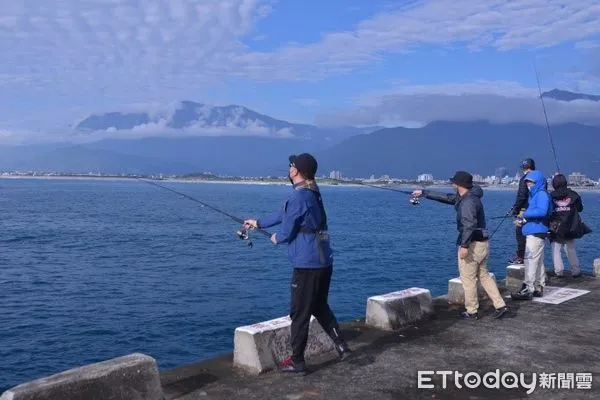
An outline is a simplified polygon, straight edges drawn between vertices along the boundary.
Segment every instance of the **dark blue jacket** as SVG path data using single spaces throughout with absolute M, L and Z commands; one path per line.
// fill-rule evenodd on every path
M 321 196 L 315 183 L 312 190 L 304 183 L 295 184 L 293 192 L 280 211 L 257 221 L 258 227 L 264 229 L 281 224 L 280 230 L 276 234 L 277 244 L 288 243 L 288 257 L 294 268 L 324 268 L 333 265 L 333 256 L 326 230 L 328 226 L 321 226 L 326 220 L 322 212 L 317 196 Z M 324 227 L 325 235 L 314 232 Z M 309 232 L 302 231 L 309 230 Z
M 549 229 L 549 220 L 553 210 L 551 198 L 549 194 L 546 190 L 547 184 L 546 180 L 542 173 L 538 171 L 531 171 L 526 176 L 535 179 L 535 183 L 529 192 L 528 206 L 523 215 L 526 222 L 523 226 L 522 231 L 523 235 L 547 234 Z

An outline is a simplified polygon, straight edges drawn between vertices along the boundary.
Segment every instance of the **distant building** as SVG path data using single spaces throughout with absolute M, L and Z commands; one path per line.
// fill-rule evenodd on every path
M 418 175 L 417 180 L 419 182 L 433 182 L 434 180 L 433 175 L 431 174 L 420 174 L 422 175 Z
M 584 175 L 578 172 L 572 172 L 568 177 L 568 183 L 572 185 L 583 184 L 587 181 L 587 177 Z
M 495 175 L 498 179 L 502 179 L 508 175 L 508 168 L 504 167 L 500 167 L 495 169 Z
M 473 181 L 476 182 L 484 182 L 484 177 L 478 174 L 474 174 L 476 175 L 473 175 Z
M 335 179 L 338 180 L 342 179 L 342 176 L 340 171 L 332 170 L 334 171 L 331 171 L 329 176 L 331 179 Z

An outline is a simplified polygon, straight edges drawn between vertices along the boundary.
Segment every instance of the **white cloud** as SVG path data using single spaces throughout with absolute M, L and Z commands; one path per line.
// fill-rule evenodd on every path
M 70 95 L 86 93 L 95 97 L 109 96 L 122 99 L 161 98 L 174 96 L 189 87 L 199 87 L 227 74 L 227 66 L 215 61 L 217 56 L 238 54 L 246 49 L 238 40 L 253 31 L 256 21 L 267 16 L 270 9 L 270 3 L 260 0 L 160 0 L 140 2 L 133 0 L 109 1 L 81 0 L 33 0 L 26 2 L 1 1 L 3 16 L 0 22 L 0 46 L 3 50 L 0 72 L 0 84 L 15 89 L 32 90 L 36 89 L 59 90 L 57 94 Z
M 263 81 L 282 80 L 318 80 L 328 76 L 349 73 L 362 66 L 382 61 L 385 53 L 400 53 L 409 52 L 419 45 L 465 45 L 472 49 L 489 47 L 504 51 L 524 47 L 545 47 L 576 40 L 581 40 L 600 34 L 600 4 L 595 0 L 564 1 L 558 0 L 526 0 L 508 2 L 504 0 L 473 1 L 469 0 L 432 0 L 427 2 L 417 1 L 376 15 L 361 22 L 351 30 L 325 34 L 320 41 L 310 44 L 284 46 L 273 52 L 249 52 L 234 60 L 237 70 L 254 79 Z M 261 64 L 264 68 L 250 68 Z
M 524 46 L 541 47 L 571 41 L 583 41 L 600 33 L 600 4 L 594 0 L 563 1 L 529 0 L 507 2 L 503 0 L 457 0 L 450 2 L 446 0 L 418 1 L 380 13 L 362 21 L 350 30 L 325 34 L 318 42 L 306 44 L 285 44 L 271 52 L 252 52 L 241 40 L 263 37 L 256 30 L 257 21 L 270 15 L 274 2 L 265 0 L 159 0 L 140 2 L 135 0 L 107 1 L 83 0 L 34 0 L 25 2 L 1 1 L 3 13 L 0 23 L 0 42 L 3 52 L 0 74 L 18 77 L 17 81 L 0 80 L 0 84 L 14 86 L 29 82 L 32 87 L 59 90 L 61 94 L 89 92 L 94 95 L 128 99 L 153 98 L 180 98 L 181 93 L 231 77 L 242 77 L 260 81 L 320 79 L 332 75 L 348 73 L 359 67 L 381 61 L 385 53 L 406 52 L 421 44 L 436 45 L 464 44 L 474 48 L 486 46 L 506 50 Z
M 494 123 L 505 123 L 522 122 L 545 124 L 542 105 L 537 88 L 525 88 L 514 82 L 481 82 L 477 84 L 454 84 L 423 86 L 408 86 L 394 91 L 371 93 L 356 99 L 357 107 L 343 110 L 333 110 L 318 117 L 318 123 L 323 126 L 336 125 L 362 125 L 381 124 L 391 126 L 420 126 L 436 120 L 459 121 L 488 120 Z M 600 124 L 600 103 L 582 100 L 567 102 L 544 98 L 550 124 L 573 122 L 591 124 Z

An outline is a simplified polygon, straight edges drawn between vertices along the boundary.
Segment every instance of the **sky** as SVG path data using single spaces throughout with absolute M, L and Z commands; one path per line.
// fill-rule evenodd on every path
M 488 119 L 494 122 L 544 122 L 534 69 L 535 62 L 542 90 L 560 89 L 600 95 L 600 0 L 521 0 L 517 1 L 471 0 L 394 1 L 382 0 L 287 0 L 0 0 L 0 139 L 9 137 L 32 138 L 66 130 L 90 114 L 111 111 L 154 110 L 184 99 L 215 105 L 239 104 L 277 119 L 328 126 L 356 125 L 419 126 L 436 119 Z M 547 100 L 548 115 L 552 123 L 600 119 L 600 103 L 580 101 L 570 103 Z

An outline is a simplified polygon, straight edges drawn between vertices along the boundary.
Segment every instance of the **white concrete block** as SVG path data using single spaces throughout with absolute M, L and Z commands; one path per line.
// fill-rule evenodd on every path
M 408 289 L 377 296 L 369 297 L 367 301 L 365 325 L 385 330 L 392 331 L 422 319 L 434 313 L 432 299 L 430 291 L 426 289 L 413 287 Z
M 593 264 L 594 272 L 594 276 L 596 277 L 600 277 L 600 258 L 596 258 L 598 259 L 595 259 Z
M 452 304 L 463 305 L 465 301 L 463 285 L 460 277 L 449 280 L 448 293 L 448 302 Z M 477 283 L 478 293 L 479 299 L 484 299 L 488 298 L 487 294 L 481 285 L 479 281 Z M 491 271 L 489 274 L 491 278 L 495 281 L 495 276 Z
M 234 338 L 234 366 L 240 367 L 254 374 L 258 374 L 276 368 L 279 362 L 291 354 L 291 330 L 291 320 L 289 316 L 285 316 L 276 319 L 236 328 Z M 334 350 L 334 344 L 332 340 L 325 332 L 315 318 L 311 317 L 308 340 L 305 355 L 306 359 Z
M 71 400 L 89 400 L 100 399 L 123 400 L 163 400 L 164 396 L 156 361 L 151 357 L 137 352 L 126 356 L 69 370 L 58 374 L 19 385 L 6 391 L 0 396 L 0 400 L 48 400 L 52 399 Z
M 518 292 L 521 288 L 525 278 L 525 265 L 508 265 L 506 272 L 505 284 L 509 292 L 512 293 Z

